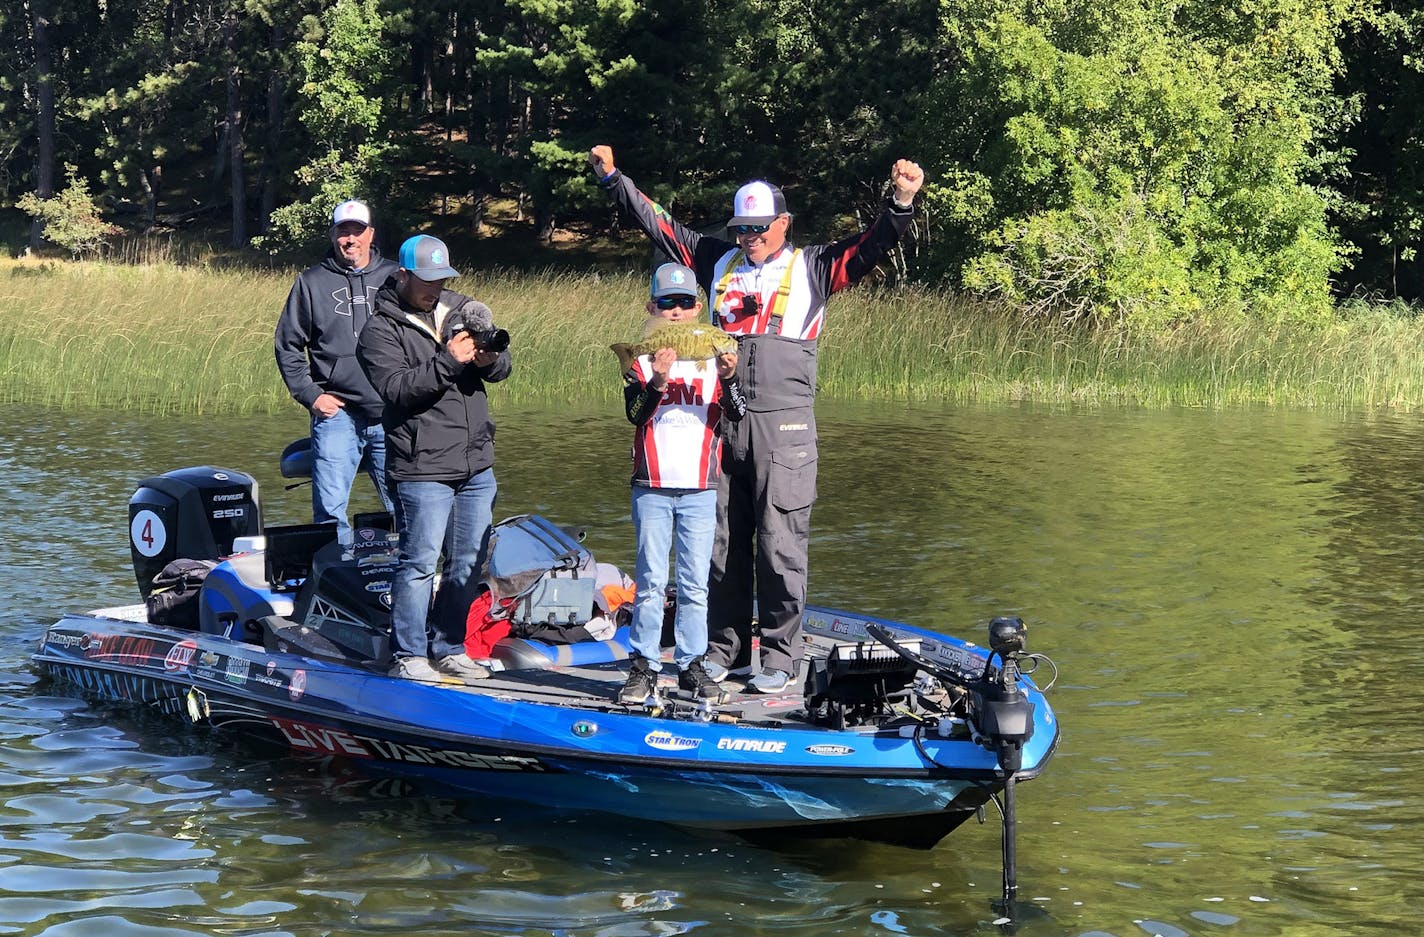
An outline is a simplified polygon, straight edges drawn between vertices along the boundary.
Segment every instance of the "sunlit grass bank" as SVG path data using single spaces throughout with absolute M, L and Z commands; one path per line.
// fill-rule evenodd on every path
M 1424 402 L 1424 321 L 1378 311 L 1356 314 L 1325 330 L 1305 334 L 1242 326 L 1193 327 L 1151 336 L 1065 334 L 1022 322 L 1018 316 L 942 293 L 891 293 L 859 288 L 834 299 L 821 345 L 820 380 L 822 397 L 969 401 L 1120 402 L 1154 407 L 1258 404 L 1340 408 L 1365 406 L 1412 409 Z M 29 264 L 0 264 L 0 399 L 57 406 L 209 413 L 277 412 L 294 406 L 276 372 L 270 337 L 295 271 L 236 271 L 162 265 Z M 616 360 L 607 345 L 634 337 L 641 326 L 645 279 L 632 275 L 495 273 L 470 276 L 453 285 L 487 302 L 513 337 L 517 373 L 498 391 L 509 402 L 611 404 L 620 397 Z

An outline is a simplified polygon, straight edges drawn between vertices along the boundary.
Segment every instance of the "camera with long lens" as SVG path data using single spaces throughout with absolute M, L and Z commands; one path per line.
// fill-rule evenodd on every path
M 460 325 L 453 332 L 457 333 L 463 331 L 470 335 L 474 343 L 479 350 L 497 353 L 505 351 L 509 347 L 510 341 L 509 333 L 505 330 L 500 328 L 486 328 L 482 329 L 472 328 L 466 325 Z

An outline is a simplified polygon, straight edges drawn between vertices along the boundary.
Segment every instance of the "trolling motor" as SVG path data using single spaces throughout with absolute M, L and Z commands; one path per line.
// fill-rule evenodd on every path
M 1002 910 L 1010 914 L 1017 892 L 1016 867 L 1015 775 L 1022 765 L 1023 744 L 1032 736 L 1034 707 L 1019 689 L 1020 659 L 1026 649 L 1026 624 L 1018 617 L 996 617 L 989 624 L 990 654 L 982 676 L 972 687 L 972 721 L 980 743 L 994 750 L 1001 770 L 1006 774 L 1002 794 Z M 1001 661 L 997 680 L 993 676 L 992 667 L 995 656 Z
M 995 753 L 999 769 L 1004 777 L 1002 795 L 994 799 L 1001 805 L 1002 825 L 1003 887 L 1001 906 L 1005 913 L 1010 913 L 1017 893 L 1016 870 L 1016 823 L 1014 789 L 1017 772 L 1022 768 L 1023 746 L 1033 735 L 1034 706 L 1019 687 L 1023 660 L 1046 661 L 1042 656 L 1027 653 L 1027 627 L 1020 617 L 995 617 L 989 624 L 989 656 L 981 673 L 976 677 L 970 677 L 925 656 L 898 640 L 885 628 L 877 624 L 867 624 L 867 632 L 902 658 L 942 681 L 964 688 L 969 692 L 969 724 L 973 741 Z
M 1018 686 L 1020 671 L 1019 661 L 1026 648 L 1026 624 L 1018 617 L 998 617 L 991 621 L 989 627 L 990 654 L 982 677 L 972 685 L 974 724 L 980 743 L 994 750 L 1002 770 L 1011 777 L 1021 768 L 1023 746 L 1033 734 L 1033 704 L 1029 702 Z M 1001 661 L 997 680 L 993 674 L 993 662 L 996 657 Z

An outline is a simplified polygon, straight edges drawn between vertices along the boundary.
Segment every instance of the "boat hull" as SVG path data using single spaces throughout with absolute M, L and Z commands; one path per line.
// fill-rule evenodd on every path
M 578 675 L 550 673 L 496 681 L 476 689 L 430 686 L 207 635 L 95 614 L 67 616 L 48 630 L 34 661 L 61 689 L 91 698 L 150 706 L 179 718 L 283 746 L 298 754 L 346 759 L 372 774 L 409 778 L 442 793 L 519 800 L 561 809 L 602 811 L 634 819 L 741 832 L 786 830 L 931 845 L 965 820 L 1004 785 L 994 755 L 963 736 L 933 731 L 832 730 L 788 723 L 773 726 L 627 712 L 607 704 L 604 686 L 581 691 Z M 1020 779 L 1035 777 L 1051 754 L 1058 734 L 1050 709 L 1038 698 L 1036 736 L 1026 748 Z M 859 619 L 836 612 L 838 624 Z

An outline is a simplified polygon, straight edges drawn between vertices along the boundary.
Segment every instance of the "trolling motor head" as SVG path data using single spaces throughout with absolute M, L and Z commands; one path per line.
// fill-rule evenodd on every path
M 1002 658 L 1009 658 L 1026 651 L 1027 639 L 1027 627 L 1020 617 L 996 617 L 989 623 L 989 647 Z
M 990 657 L 984 674 L 972 689 L 974 721 L 982 742 L 995 751 L 1001 770 L 1011 775 L 1021 767 L 1023 746 L 1033 733 L 1034 706 L 1018 688 L 1019 672 L 1018 657 L 1026 648 L 1026 624 L 1018 617 L 996 617 L 989 624 Z M 997 676 L 991 669 L 995 655 L 1001 661 Z

